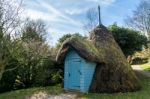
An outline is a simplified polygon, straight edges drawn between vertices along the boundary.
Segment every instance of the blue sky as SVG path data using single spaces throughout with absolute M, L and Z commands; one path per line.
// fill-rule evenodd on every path
M 86 35 L 87 34 L 85 30 L 83 29 L 83 25 L 86 21 L 86 13 L 88 9 L 95 7 L 99 4 L 101 5 L 101 13 L 102 23 L 106 26 L 113 24 L 114 22 L 118 22 L 116 23 L 121 26 L 125 26 L 124 19 L 129 15 L 131 15 L 133 10 L 135 10 L 137 5 L 139 4 L 140 0 L 25 0 L 25 16 L 30 18 L 33 19 L 40 19 L 44 20 L 47 25 L 48 34 L 47 37 L 47 42 L 51 45 L 55 45 L 58 39 L 63 35 L 67 33 L 73 33 L 78 32 L 82 34 L 82 35 Z

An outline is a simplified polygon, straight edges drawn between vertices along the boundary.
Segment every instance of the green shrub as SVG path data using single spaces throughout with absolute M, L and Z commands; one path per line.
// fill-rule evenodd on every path
M 9 91 L 14 89 L 14 85 L 17 74 L 16 70 L 17 71 L 17 69 L 15 70 L 6 72 L 3 73 L 3 76 L 1 80 L 0 81 L 0 92 L 2 92 Z M 7 69 L 14 67 L 17 65 L 17 61 L 16 60 L 15 60 L 8 61 L 12 64 L 7 65 L 6 68 Z
M 148 40 L 146 36 L 143 35 L 138 31 L 133 30 L 133 29 L 121 27 L 117 26 L 117 24 L 112 24 L 114 25 L 109 26 L 109 31 L 112 32 L 113 35 L 116 41 L 122 50 L 126 57 L 131 56 L 129 55 L 133 56 L 132 55 L 136 53 L 134 52 L 141 51 L 142 51 L 144 47 L 147 47 Z
M 46 57 L 48 58 L 41 59 L 41 60 L 40 64 L 36 64 L 38 65 L 37 68 L 33 68 L 35 69 L 31 71 L 31 74 L 28 74 L 28 72 L 24 72 L 28 70 L 28 66 L 26 69 L 25 66 L 21 66 L 18 70 L 18 75 L 15 81 L 14 87 L 16 88 L 14 89 L 19 89 L 24 88 L 36 86 L 44 86 L 53 85 L 59 83 L 63 82 L 62 81 L 63 72 L 59 65 L 55 60 L 51 59 L 51 57 Z M 28 75 L 32 75 L 30 79 L 28 76 Z
M 139 64 L 143 64 L 148 63 L 148 58 L 143 58 L 137 57 L 133 59 L 132 62 L 133 65 Z

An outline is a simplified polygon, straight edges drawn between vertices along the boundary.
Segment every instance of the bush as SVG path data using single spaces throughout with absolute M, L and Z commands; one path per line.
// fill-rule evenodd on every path
M 2 92 L 9 91 L 14 89 L 14 85 L 17 74 L 17 71 L 16 73 L 17 70 L 18 69 L 15 70 L 6 72 L 4 73 L 2 79 L 0 81 L 0 92 Z M 8 69 L 14 67 L 19 63 L 15 60 L 12 60 L 8 62 L 12 63 L 8 65 L 7 64 L 6 69 Z
M 112 24 L 114 25 L 109 26 L 109 30 L 112 32 L 115 39 L 118 44 L 121 48 L 126 57 L 131 56 L 136 52 L 139 51 L 143 51 L 141 50 L 145 47 L 147 47 L 147 43 L 148 43 L 147 37 L 143 35 L 138 31 L 136 31 L 132 29 L 121 27 L 117 26 L 117 24 Z
M 148 63 L 148 58 L 143 58 L 137 57 L 132 60 L 132 65 L 141 64 Z
M 37 74 L 35 78 L 35 83 L 33 84 L 37 86 L 38 85 L 44 86 L 53 85 L 61 82 L 62 80 L 61 81 L 62 77 L 62 71 L 60 67 L 59 69 L 59 66 L 56 61 L 51 59 L 51 57 L 46 58 L 48 59 L 44 59 L 43 63 L 43 67 L 42 65 L 37 71 Z
M 29 75 L 33 75 L 32 76 L 29 80 L 28 76 L 28 73 L 24 72 L 22 72 L 27 70 L 29 69 L 24 67 L 26 66 L 21 66 L 18 70 L 18 75 L 15 81 L 15 89 L 25 88 L 29 87 L 38 86 L 44 86 L 53 85 L 59 83 L 63 82 L 62 81 L 63 72 L 59 65 L 56 61 L 51 59 L 51 57 L 46 57 L 48 58 L 42 59 L 40 63 L 41 63 L 40 66 L 36 66 L 39 68 L 34 68 L 36 69 L 32 70 L 31 74 L 29 74 Z

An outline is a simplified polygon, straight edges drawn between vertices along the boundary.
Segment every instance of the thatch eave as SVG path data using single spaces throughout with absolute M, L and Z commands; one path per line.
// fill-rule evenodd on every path
M 81 57 L 88 61 L 99 63 L 102 63 L 103 62 L 102 59 L 103 61 L 102 57 L 100 57 L 99 58 L 98 51 L 93 44 L 91 44 L 92 42 L 90 40 L 78 38 L 79 37 L 72 37 L 68 39 L 62 44 L 62 45 L 58 52 L 56 59 L 56 61 L 63 62 L 64 62 L 64 60 L 68 51 L 70 50 L 68 49 L 74 49 L 79 55 Z

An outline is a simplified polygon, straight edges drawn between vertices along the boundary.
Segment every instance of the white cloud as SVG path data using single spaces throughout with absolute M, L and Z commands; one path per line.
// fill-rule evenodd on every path
M 78 21 L 73 19 L 68 16 L 63 12 L 61 12 L 54 7 L 50 4 L 42 1 L 37 1 L 39 2 L 32 2 L 34 6 L 33 8 L 31 5 L 26 6 L 25 10 L 25 14 L 23 15 L 24 19 L 25 17 L 29 17 L 29 18 L 37 20 L 37 19 L 41 19 L 45 21 L 48 26 L 48 34 L 47 41 L 50 42 L 54 43 L 53 46 L 61 36 L 67 33 L 69 33 L 80 32 L 81 30 L 82 24 Z
M 71 15 L 75 15 L 85 13 L 89 8 L 93 8 L 98 7 L 96 6 L 100 4 L 100 6 L 105 7 L 107 7 L 114 3 L 116 0 L 84 0 L 80 1 L 82 0 L 70 1 L 67 0 L 67 4 L 69 1 L 69 5 L 68 3 L 65 7 L 64 6 L 62 10 L 67 14 Z M 66 5 L 62 3 L 61 5 Z M 73 4 L 74 5 L 71 4 L 72 2 Z M 60 1 L 59 3 L 61 3 Z
M 80 9 L 82 8 L 67 8 L 63 10 L 65 11 L 64 12 L 70 15 L 80 14 L 87 11 L 87 8 L 82 9 L 84 8 Z
M 45 21 L 48 25 L 48 31 L 52 37 L 51 37 L 54 43 L 55 41 L 55 44 L 59 37 L 66 33 L 82 32 L 83 34 L 82 26 L 84 25 L 79 21 L 83 21 L 84 20 L 77 18 L 82 16 L 78 16 L 75 19 L 70 16 L 72 16 L 81 14 L 86 13 L 86 12 L 89 8 L 97 6 L 99 4 L 101 4 L 103 6 L 108 6 L 114 3 L 116 0 L 80 0 L 58 0 L 54 1 L 50 0 L 51 1 L 39 0 L 35 0 L 37 1 L 31 0 L 27 0 L 26 5 L 27 3 L 27 7 L 25 8 L 26 12 L 25 16 L 29 17 L 33 19 L 41 19 Z M 77 19 L 79 20 L 74 20 Z
M 101 6 L 108 6 L 115 2 L 117 0 L 85 0 L 87 1 L 99 3 Z
M 52 22 L 56 22 L 67 23 L 65 22 L 67 21 L 63 20 L 56 15 L 54 14 L 46 13 L 39 11 L 31 9 L 26 9 L 26 15 L 24 16 L 29 17 L 30 17 L 30 18 L 35 20 L 40 19 L 45 20 L 43 21 L 54 23 Z
M 76 21 L 62 13 L 51 5 L 51 4 L 41 1 L 39 3 L 41 4 L 39 5 L 46 9 L 50 12 L 51 12 L 57 16 L 58 17 L 63 19 L 61 20 L 65 20 L 65 21 L 74 25 L 77 26 L 81 25 L 81 23 L 77 21 Z

